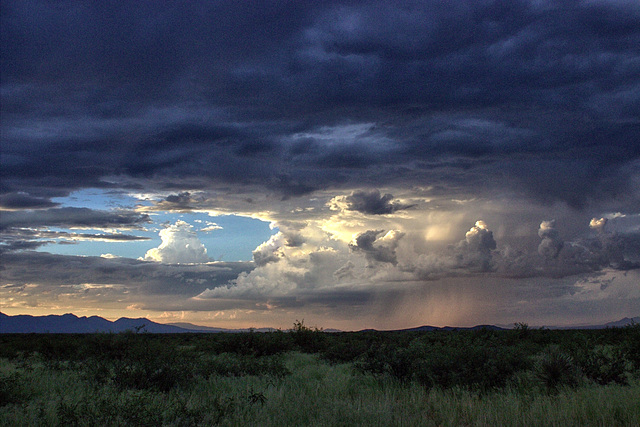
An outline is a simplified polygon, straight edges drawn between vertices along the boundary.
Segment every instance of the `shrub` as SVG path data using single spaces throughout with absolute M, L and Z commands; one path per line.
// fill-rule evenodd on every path
M 228 353 L 223 353 L 203 364 L 202 373 L 204 377 L 213 374 L 224 376 L 267 375 L 278 378 L 282 378 L 290 373 L 284 364 L 283 358 L 279 356 L 270 356 L 260 357 L 240 355 Z
M 628 384 L 626 373 L 627 371 L 626 367 L 628 363 L 622 350 L 613 346 L 598 346 L 589 352 L 585 362 L 581 366 L 582 370 L 587 378 L 594 381 L 599 384 L 604 385 L 611 383 L 615 383 L 624 385 Z
M 311 328 L 304 325 L 304 318 L 303 320 L 294 322 L 293 328 L 289 331 L 292 337 L 294 345 L 301 351 L 309 353 L 316 353 L 325 349 L 326 347 L 325 335 L 323 334 L 322 329 L 316 328 Z
M 426 354 L 415 362 L 415 375 L 419 382 L 427 387 L 433 387 L 448 388 L 457 386 L 469 389 L 473 388 L 484 390 L 504 387 L 515 373 L 526 368 L 528 364 L 527 359 L 514 348 L 493 346 L 484 344 L 470 344 L 462 346 L 444 346 L 428 350 Z
M 0 407 L 9 404 L 15 403 L 19 404 L 29 399 L 29 393 L 25 390 L 19 374 L 16 372 L 9 374 L 0 372 Z
M 573 358 L 558 347 L 554 345 L 548 347 L 545 351 L 538 355 L 534 370 L 536 377 L 548 391 L 557 391 L 559 387 L 564 386 L 574 387 L 577 386 L 580 378 L 579 371 L 574 363 Z

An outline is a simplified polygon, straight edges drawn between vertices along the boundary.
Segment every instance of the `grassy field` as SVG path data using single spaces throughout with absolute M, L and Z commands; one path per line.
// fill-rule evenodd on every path
M 0 426 L 61 425 L 210 425 L 339 426 L 360 425 L 383 426 L 460 425 L 569 426 L 573 425 L 640 426 L 640 380 L 635 351 L 637 327 L 616 331 L 533 331 L 418 333 L 383 334 L 379 333 L 329 334 L 303 328 L 290 333 L 258 334 L 174 335 L 129 334 L 65 335 L 0 335 Z M 469 353 L 479 362 L 470 368 L 470 360 L 459 356 Z

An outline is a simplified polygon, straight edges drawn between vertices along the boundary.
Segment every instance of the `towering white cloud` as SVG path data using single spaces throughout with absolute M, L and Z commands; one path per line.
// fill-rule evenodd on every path
M 193 230 L 191 225 L 184 221 L 178 220 L 175 224 L 171 225 L 159 232 L 162 242 L 160 246 L 149 250 L 146 254 L 144 259 L 150 261 L 156 261 L 166 263 L 204 263 L 210 261 L 206 249 Z
M 557 257 L 564 245 L 555 226 L 555 220 L 551 220 L 549 221 L 543 221 L 540 225 L 538 232 L 539 237 L 542 238 L 542 242 L 539 244 L 538 249 L 539 254 L 549 259 Z
M 600 233 L 604 232 L 604 229 L 606 225 L 608 220 L 605 218 L 596 219 L 598 218 L 592 218 L 589 225 L 590 228 Z
M 472 228 L 465 234 L 465 240 L 468 246 L 472 250 L 482 252 L 487 252 L 496 248 L 496 243 L 493 236 L 493 232 L 488 227 L 484 221 L 478 220 Z

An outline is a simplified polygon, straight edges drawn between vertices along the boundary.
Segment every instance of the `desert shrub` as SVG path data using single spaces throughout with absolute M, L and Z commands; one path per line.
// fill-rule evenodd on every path
M 372 345 L 365 353 L 355 364 L 355 369 L 360 372 L 365 372 L 375 374 L 373 375 L 387 374 L 402 382 L 412 379 L 413 375 L 413 362 L 411 352 L 406 348 L 398 347 L 383 342 L 381 345 Z
M 535 376 L 548 391 L 555 392 L 562 386 L 574 387 L 578 385 L 580 377 L 580 373 L 572 357 L 557 346 L 553 345 L 538 355 L 534 368 Z
M 281 378 L 290 374 L 284 363 L 284 359 L 279 356 L 268 356 L 260 357 L 241 355 L 228 353 L 224 353 L 214 357 L 206 363 L 202 373 L 206 376 L 214 374 L 224 376 L 266 375 Z
M 293 328 L 289 331 L 295 348 L 303 352 L 312 353 L 316 353 L 322 351 L 326 348 L 326 337 L 322 330 L 323 329 L 307 327 L 304 323 L 304 318 L 303 320 L 294 322 Z
M 98 384 L 112 383 L 119 389 L 154 390 L 166 392 L 176 387 L 187 384 L 198 372 L 199 365 L 196 355 L 191 352 L 182 351 L 174 345 L 168 345 L 161 337 L 143 334 L 123 333 L 125 334 L 100 334 L 94 337 L 90 342 L 94 346 L 88 346 L 85 350 L 86 358 L 82 364 L 83 368 L 83 377 Z
M 426 349 L 424 355 L 416 360 L 414 364 L 415 375 L 417 380 L 426 387 L 437 387 L 441 388 L 460 387 L 485 390 L 504 387 L 510 379 L 516 372 L 526 369 L 529 364 L 528 359 L 515 348 L 495 346 L 483 344 L 471 344 L 462 346 L 443 346 Z
M 403 382 L 415 380 L 427 388 L 437 387 L 445 389 L 455 387 L 485 390 L 504 387 L 515 373 L 529 368 L 531 363 L 519 347 L 496 345 L 494 332 L 487 331 L 461 335 L 460 331 L 448 335 L 416 337 L 406 348 L 386 344 L 371 347 L 356 363 L 356 367 L 359 371 L 377 374 L 387 374 Z
M 636 373 L 640 373 L 640 324 L 636 323 L 632 323 L 631 325 L 622 328 L 625 333 L 624 339 L 621 345 L 621 348 L 625 355 L 625 358 L 631 362 L 632 368 Z
M 531 329 L 527 323 L 521 322 L 517 322 L 515 323 L 514 324 L 513 333 L 515 334 L 517 338 L 522 339 L 527 339 L 531 334 Z
M 584 361 L 579 366 L 587 378 L 599 384 L 604 385 L 611 383 L 615 383 L 624 385 L 628 384 L 627 374 L 627 364 L 629 363 L 626 359 L 623 350 L 618 347 L 609 346 L 597 346 L 590 351 Z
M 115 395 L 107 390 L 103 390 L 90 398 L 86 397 L 79 400 L 68 400 L 61 398 L 56 404 L 55 408 L 56 424 L 61 426 L 80 425 L 134 425 L 138 426 L 179 425 L 185 426 L 196 425 L 218 425 L 235 410 L 236 398 L 229 398 L 219 395 L 206 402 L 205 406 L 191 406 L 185 397 L 173 394 L 160 399 L 152 392 L 143 390 L 121 392 Z M 42 419 L 42 424 L 46 426 L 46 420 Z
M 25 386 L 18 372 L 6 373 L 0 372 L 0 407 L 13 403 L 18 404 L 30 399 L 30 393 L 25 388 Z
M 120 361 L 114 364 L 111 379 L 115 386 L 120 389 L 134 389 L 141 390 L 148 389 L 166 392 L 174 388 L 187 383 L 192 377 L 190 368 L 184 369 L 186 366 L 180 363 L 172 363 L 166 360 L 154 360 L 150 358 L 145 360 L 130 360 Z
M 370 339 L 362 338 L 359 339 L 357 334 L 351 333 L 336 333 L 329 335 L 330 342 L 321 353 L 322 358 L 332 363 L 342 363 L 353 362 L 357 360 L 367 352 L 371 347 Z
M 259 357 L 279 354 L 293 349 L 293 344 L 290 337 L 285 333 L 281 331 L 265 332 L 259 332 L 251 331 L 246 333 L 232 334 L 225 334 L 217 353 L 235 353 L 245 355 L 250 355 Z

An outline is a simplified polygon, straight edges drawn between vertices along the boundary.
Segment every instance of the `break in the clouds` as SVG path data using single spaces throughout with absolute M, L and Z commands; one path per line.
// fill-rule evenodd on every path
M 423 323 L 512 321 L 516 305 L 534 319 L 572 322 L 589 299 L 590 315 L 609 320 L 638 313 L 614 309 L 613 298 L 635 302 L 628 277 L 638 267 L 640 212 L 640 4 L 635 1 L 377 1 L 276 2 L 198 1 L 157 5 L 130 1 L 86 3 L 8 0 L 0 6 L 1 65 L 0 248 L 3 254 L 2 286 L 23 286 L 11 304 L 44 303 L 51 291 L 45 275 L 30 284 L 15 265 L 28 256 L 37 272 L 53 261 L 70 284 L 86 244 L 99 245 L 94 253 L 117 253 L 111 245 L 128 246 L 136 267 L 124 269 L 142 289 L 126 307 L 193 311 L 229 321 L 287 326 L 286 316 L 333 321 L 339 327 L 370 326 L 362 319 L 390 327 Z M 189 274 L 225 254 L 224 244 L 245 245 L 242 268 L 186 292 L 181 300 L 148 305 L 144 283 L 154 281 L 151 265 Z M 255 233 L 232 225 L 242 216 L 273 225 L 256 243 L 230 236 Z M 125 274 L 108 285 L 111 295 L 126 292 Z M 618 291 L 596 295 L 596 284 L 623 282 Z M 387 321 L 373 314 L 376 306 L 395 307 Z M 72 254 L 50 258 L 41 255 L 64 245 Z M 89 311 L 100 303 L 96 300 L 73 300 Z M 505 297 L 492 306 L 491 288 Z M 210 222 L 193 222 L 195 215 L 209 215 Z

